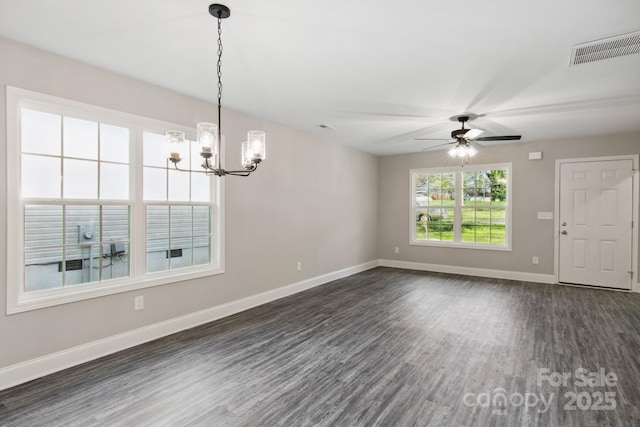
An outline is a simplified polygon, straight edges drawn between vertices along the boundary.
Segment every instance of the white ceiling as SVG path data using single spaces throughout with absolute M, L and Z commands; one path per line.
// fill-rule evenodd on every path
M 569 68 L 570 46 L 640 29 L 640 2 L 636 0 L 542 0 L 534 1 L 500 0 L 418 1 L 340 0 L 307 1 L 293 0 L 230 0 L 225 3 L 231 10 L 231 17 L 223 22 L 223 105 L 305 132 L 376 154 L 415 152 L 436 143 L 414 141 L 414 137 L 447 138 L 458 125 L 448 118 L 466 111 L 480 115 L 470 126 L 486 130 L 483 136 L 521 134 L 522 142 L 640 131 L 640 53 Z M 215 102 L 216 22 L 208 13 L 209 0 L 0 0 L 0 35 L 183 93 Z M 335 130 L 318 128 L 325 123 Z

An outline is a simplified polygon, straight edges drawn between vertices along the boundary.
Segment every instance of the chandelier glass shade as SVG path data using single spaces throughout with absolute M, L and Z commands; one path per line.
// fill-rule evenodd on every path
M 197 124 L 197 133 L 196 140 L 200 147 L 200 155 L 203 159 L 202 166 L 204 170 L 200 171 L 189 170 L 189 172 L 199 172 L 219 176 L 231 175 L 236 176 L 247 176 L 257 169 L 258 164 L 266 159 L 266 132 L 254 130 L 248 132 L 246 141 L 242 143 L 241 162 L 243 169 L 239 170 L 225 170 L 222 165 L 221 146 L 222 135 L 221 126 L 222 72 L 222 53 L 223 49 L 221 37 L 222 33 L 221 20 L 230 17 L 230 9 L 220 4 L 210 4 L 209 13 L 217 19 L 218 27 L 217 75 L 218 81 L 218 123 L 202 122 Z M 181 160 L 181 153 L 187 145 L 184 132 L 178 131 L 167 131 L 166 136 L 168 144 L 169 154 L 168 161 L 172 162 L 176 170 L 185 170 L 179 168 L 178 164 Z
M 456 158 L 461 160 L 463 164 L 466 164 L 470 158 L 474 156 L 478 153 L 477 149 L 472 146 L 469 141 L 463 140 L 458 140 L 458 143 L 448 151 L 449 157 Z

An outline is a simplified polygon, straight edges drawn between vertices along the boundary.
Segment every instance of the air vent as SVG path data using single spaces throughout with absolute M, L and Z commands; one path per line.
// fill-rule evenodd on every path
M 83 270 L 83 260 L 81 259 L 76 259 L 74 260 L 69 260 L 65 261 L 65 271 Z M 58 272 L 62 272 L 62 262 L 58 262 Z
M 166 251 L 166 258 L 171 258 L 182 257 L 182 250 L 181 248 L 179 249 L 172 249 L 168 251 Z
M 638 31 L 582 44 L 578 45 L 572 47 L 571 56 L 569 66 L 577 65 L 597 61 L 623 56 L 640 52 L 640 31 Z

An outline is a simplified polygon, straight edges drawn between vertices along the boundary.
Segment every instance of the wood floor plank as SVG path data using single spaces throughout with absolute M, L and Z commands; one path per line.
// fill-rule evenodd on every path
M 462 426 L 640 426 L 640 295 L 635 294 L 385 268 L 376 268 L 201 326 L 0 392 L 0 426 Z M 614 393 L 615 410 L 566 409 L 571 393 L 592 401 L 605 392 Z M 577 383 L 575 373 L 582 368 L 593 374 L 601 369 L 618 375 L 614 385 L 586 386 Z M 541 368 L 551 373 L 572 375 L 566 384 L 556 385 L 538 379 Z M 546 411 L 542 402 L 531 408 L 517 402 L 519 396 L 553 398 Z

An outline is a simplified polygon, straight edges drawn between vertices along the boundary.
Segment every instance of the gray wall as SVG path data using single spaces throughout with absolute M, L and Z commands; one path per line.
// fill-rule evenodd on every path
M 239 167 L 239 143 L 244 140 L 246 129 L 264 129 L 268 135 L 267 161 L 250 179 L 226 178 L 226 274 L 166 285 L 6 316 L 6 278 L 0 274 L 0 368 L 252 295 L 326 273 L 380 258 L 440 264 L 453 264 L 464 266 L 549 274 L 553 274 L 553 222 L 536 220 L 536 211 L 553 211 L 555 159 L 636 153 L 640 152 L 640 135 L 614 136 L 529 144 L 525 146 L 514 144 L 481 150 L 475 163 L 513 162 L 513 252 L 503 252 L 409 246 L 409 169 L 447 164 L 445 151 L 377 158 L 336 144 L 318 141 L 298 132 L 225 109 L 223 114 L 224 128 L 229 144 L 228 167 Z M 208 103 L 6 40 L 0 38 L 0 100 L 5 98 L 5 84 L 187 126 L 215 117 L 215 107 Z M 6 165 L 0 161 L 0 241 L 6 242 Z M 145 310 L 133 312 L 133 295 L 145 295 Z M 544 160 L 535 162 L 526 160 L 528 151 L 544 151 Z M 6 246 L 0 244 L 0 272 L 6 270 Z M 0 105 L 0 129 L 6 129 L 6 107 L 4 101 Z M 6 155 L 5 131 L 0 133 L 0 156 Z M 530 264 L 533 255 L 541 257 L 538 267 Z M 303 262 L 303 272 L 296 272 L 297 261 Z M 400 247 L 400 255 L 393 252 L 394 246 Z
M 409 227 L 410 169 L 451 165 L 460 167 L 449 159 L 446 151 L 437 151 L 382 157 L 380 161 L 379 184 L 379 257 L 383 259 L 459 266 L 545 274 L 554 274 L 554 221 L 536 219 L 538 211 L 554 212 L 555 199 L 555 164 L 557 159 L 567 159 L 640 153 L 640 134 L 587 137 L 573 140 L 530 143 L 513 143 L 483 148 L 473 160 L 473 164 L 485 164 L 511 162 L 513 166 L 512 197 L 512 251 L 508 252 L 420 246 L 409 246 Z M 528 152 L 543 151 L 543 160 L 528 161 Z M 532 265 L 532 256 L 539 256 L 539 265 Z M 400 248 L 400 254 L 393 253 L 396 246 Z
M 251 178 L 226 178 L 226 274 L 166 285 L 6 316 L 6 244 L 0 246 L 0 368 L 72 347 L 297 282 L 309 278 L 377 259 L 377 188 L 378 158 L 333 143 L 322 142 L 300 133 L 225 109 L 223 113 L 224 132 L 228 142 L 228 168 L 239 168 L 240 144 L 245 138 L 247 129 L 264 129 L 268 137 L 267 160 Z M 214 105 L 0 38 L 0 100 L 0 129 L 5 129 L 5 84 L 186 126 L 193 126 L 200 121 L 210 121 L 216 114 Z M 0 241 L 6 242 L 6 165 L 2 161 L 0 177 Z M 133 312 L 133 295 L 145 295 L 145 310 Z M 0 156 L 4 159 L 6 152 L 6 132 L 1 131 Z M 296 268 L 298 260 L 304 264 L 300 273 Z

